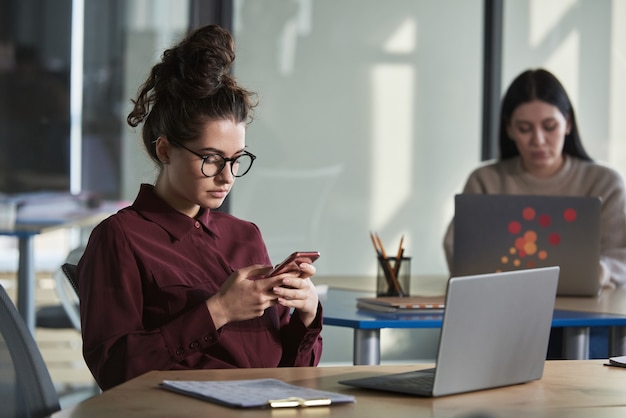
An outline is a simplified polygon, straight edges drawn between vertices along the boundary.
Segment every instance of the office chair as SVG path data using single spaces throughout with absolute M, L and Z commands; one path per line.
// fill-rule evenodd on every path
M 80 332 L 81 328 L 77 280 L 76 271 L 76 265 L 84 252 L 85 248 L 82 246 L 70 251 L 64 263 L 54 274 L 56 293 L 60 301 L 59 305 L 43 306 L 37 310 L 36 326 L 41 328 L 56 329 L 73 329 Z M 61 405 L 65 402 L 70 402 L 78 397 L 87 397 L 100 392 L 100 388 L 94 380 L 93 384 L 86 387 L 75 387 L 60 396 Z
M 37 310 L 36 317 L 36 327 L 55 329 L 75 329 L 80 331 L 80 316 L 78 304 L 78 289 L 76 280 L 75 267 L 84 252 L 85 247 L 81 246 L 69 252 L 64 264 L 68 265 L 68 267 L 61 266 L 54 274 L 55 286 L 56 293 L 61 303 L 56 305 L 43 306 Z M 67 269 L 72 269 L 73 265 L 73 274 L 68 274 Z
M 73 289 L 76 295 L 78 295 L 79 289 L 78 290 L 77 269 L 77 264 L 65 263 L 61 266 L 61 270 L 62 270 Z
M 58 396 L 45 362 L 33 337 L 3 286 L 0 285 L 0 407 L 2 416 L 38 418 L 48 416 L 61 409 Z

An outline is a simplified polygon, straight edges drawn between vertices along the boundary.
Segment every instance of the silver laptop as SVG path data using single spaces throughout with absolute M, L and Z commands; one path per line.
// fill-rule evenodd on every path
M 557 292 L 558 296 L 596 296 L 600 290 L 599 278 L 601 202 L 599 198 L 583 197 L 507 195 L 464 194 L 455 196 L 454 241 L 452 275 L 467 275 L 551 266 L 560 266 L 560 279 Z
M 499 273 L 450 278 L 448 284 L 437 358 L 435 368 L 404 373 L 378 375 L 341 380 L 342 384 L 364 388 L 403 393 L 413 395 L 435 397 L 518 384 L 540 379 L 543 374 L 550 332 L 559 272 L 558 266 Z

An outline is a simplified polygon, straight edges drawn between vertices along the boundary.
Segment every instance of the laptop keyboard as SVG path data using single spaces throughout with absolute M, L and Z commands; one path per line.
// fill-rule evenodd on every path
M 434 379 L 434 375 L 424 375 L 420 376 L 410 377 L 394 383 L 399 384 L 404 387 L 410 387 L 419 390 L 427 391 L 432 390 Z
M 435 372 L 435 368 L 426 369 L 402 373 L 387 374 L 344 381 L 340 381 L 340 383 L 346 384 L 358 387 L 383 390 L 423 396 L 429 396 L 432 394 Z
M 410 388 L 414 390 L 419 390 L 428 391 L 432 389 L 434 378 L 434 369 L 430 369 L 426 370 L 422 370 L 413 372 L 399 374 L 395 376 L 389 376 L 385 379 L 381 379 L 382 386 Z

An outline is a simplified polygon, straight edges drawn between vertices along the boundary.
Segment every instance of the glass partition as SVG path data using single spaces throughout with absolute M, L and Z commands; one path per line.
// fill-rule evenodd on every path
M 257 222 L 267 241 L 271 258 L 277 262 L 291 251 L 313 249 L 323 254 L 316 264 L 320 274 L 375 275 L 376 258 L 368 232 L 377 231 L 385 245 L 394 249 L 404 235 L 407 255 L 412 257 L 413 274 L 446 273 L 442 244 L 443 233 L 452 215 L 452 193 L 459 189 L 467 172 L 480 161 L 483 1 L 449 0 L 444 2 L 401 0 L 381 2 L 376 0 L 348 1 L 315 0 L 258 2 L 242 0 L 235 2 L 235 33 L 238 56 L 234 68 L 239 81 L 259 93 L 260 104 L 248 132 L 248 146 L 258 157 L 252 173 L 236 183 L 231 201 L 231 213 Z
M 60 0 L 53 5 L 49 2 L 30 0 L 0 0 L 0 193 L 12 194 L 42 190 L 69 190 L 70 177 L 69 166 L 70 126 L 70 42 L 71 0 Z

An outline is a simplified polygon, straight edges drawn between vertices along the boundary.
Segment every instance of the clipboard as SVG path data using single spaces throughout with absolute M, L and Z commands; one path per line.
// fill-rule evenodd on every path
M 277 379 L 268 378 L 261 379 L 218 381 L 181 381 L 165 380 L 161 382 L 159 386 L 164 389 L 203 400 L 234 408 L 283 408 L 304 407 L 325 406 L 338 403 L 355 403 L 355 397 L 333 392 L 317 390 L 289 384 Z
M 397 296 L 369 297 L 357 298 L 357 308 L 372 311 L 394 313 L 426 313 L 430 314 L 437 313 L 442 313 L 445 307 L 445 295 L 438 296 L 413 296 L 403 297 Z

